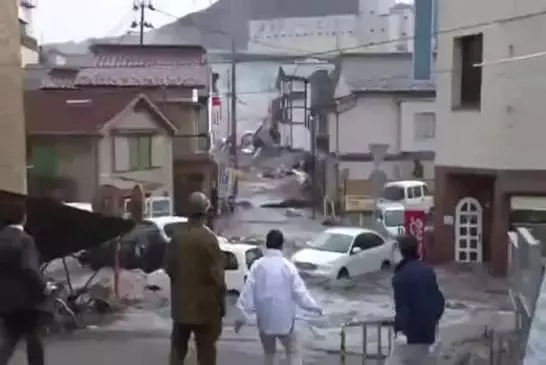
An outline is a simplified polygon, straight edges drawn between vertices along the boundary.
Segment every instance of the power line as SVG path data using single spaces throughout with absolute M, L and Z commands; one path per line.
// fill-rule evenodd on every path
M 486 22 L 438 31 L 436 34 L 443 34 L 456 31 L 473 29 L 495 24 L 514 21 L 532 17 L 546 15 L 546 9 L 541 11 L 513 17 L 508 17 Z M 410 78 L 410 74 L 405 73 L 381 78 L 359 79 L 358 82 L 375 81 L 387 81 L 401 79 L 406 79 Z M 147 67 L 159 68 L 163 67 L 170 68 L 175 68 L 178 66 L 182 66 L 197 65 L 197 63 L 182 63 L 172 66 L 166 66 L 133 65 L 125 68 L 149 68 Z M 270 94 L 276 92 L 276 90 L 268 89 L 263 90 L 243 91 L 237 93 L 240 95 L 259 94 L 266 93 Z M 117 66 L 102 66 L 98 67 L 94 66 L 88 66 L 80 67 L 76 66 L 77 69 L 95 69 L 118 68 Z M 434 70 L 432 74 L 450 73 L 453 71 L 451 70 Z M 290 56 L 295 60 L 304 57 L 308 58 L 312 53 L 305 55 L 298 55 Z M 374 46 L 379 43 L 369 43 L 358 46 L 361 48 L 368 46 Z M 225 64 L 228 62 L 208 62 L 208 64 Z M 387 42 L 397 42 L 401 39 L 394 39 Z M 105 90 L 105 92 L 117 92 L 117 90 Z M 403 40 L 412 39 L 414 37 L 404 37 Z M 10 67 L 13 65 L 0 65 L 0 67 Z M 332 60 L 334 55 L 331 54 L 327 57 Z M 324 51 L 323 54 L 327 54 L 331 51 Z M 222 32 L 222 34 L 228 34 L 223 32 Z M 341 50 L 347 50 L 346 48 Z
M 131 25 L 131 28 L 135 29 L 138 28 L 139 36 L 139 44 L 144 46 L 144 34 L 146 30 L 153 28 L 152 23 L 146 20 L 146 12 L 156 10 L 152 3 L 152 0 L 133 0 L 133 11 L 139 13 L 139 20 L 134 20 Z
M 439 30 L 430 34 L 433 36 L 486 27 L 502 23 L 507 23 L 534 17 L 546 15 L 546 7 L 545 9 L 524 14 L 508 17 L 504 17 L 482 22 L 461 26 Z M 363 49 L 405 41 L 415 40 L 415 35 L 410 36 L 405 36 L 397 38 L 380 41 L 369 42 L 349 47 L 335 48 L 323 51 L 309 52 L 293 55 L 297 58 L 312 58 L 316 56 L 331 56 L 348 51 L 355 51 Z M 227 37 L 232 37 L 230 33 L 222 30 L 212 29 L 191 21 L 193 25 L 207 32 L 225 35 Z M 250 42 L 252 42 L 281 49 L 290 52 L 302 52 L 298 50 L 276 45 L 269 44 L 265 42 L 250 38 Z M 163 14 L 174 18 L 178 18 L 177 16 L 155 9 Z
M 128 16 L 133 14 L 133 10 L 131 9 L 130 9 L 120 18 L 118 23 L 116 23 L 112 29 L 107 32 L 106 35 L 107 37 L 111 36 L 115 36 L 117 35 L 119 30 L 120 30 L 126 26 L 126 21 L 128 17 Z

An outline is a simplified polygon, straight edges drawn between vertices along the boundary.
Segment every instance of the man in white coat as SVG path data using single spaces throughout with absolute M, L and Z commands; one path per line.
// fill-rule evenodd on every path
M 243 315 L 235 324 L 235 331 L 238 332 L 245 322 L 249 321 L 252 314 L 256 315 L 258 329 L 264 352 L 265 365 L 275 365 L 276 343 L 278 338 L 285 349 L 287 365 L 302 365 L 302 360 L 299 353 L 299 346 L 295 329 L 296 311 L 297 307 L 321 315 L 323 314 L 323 310 L 310 295 L 295 266 L 283 256 L 282 251 L 284 240 L 283 234 L 277 230 L 271 230 L 266 236 L 266 251 L 265 256 L 253 263 L 242 293 L 238 299 L 237 306 Z

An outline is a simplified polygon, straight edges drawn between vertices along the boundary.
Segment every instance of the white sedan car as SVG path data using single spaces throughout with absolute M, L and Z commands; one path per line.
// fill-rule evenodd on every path
M 154 224 L 159 230 L 163 239 L 167 242 L 171 240 L 173 235 L 177 228 L 179 226 L 187 222 L 189 220 L 185 217 L 177 216 L 165 216 L 159 217 L 148 218 L 144 221 Z
M 303 276 L 321 277 L 339 279 L 352 277 L 386 268 L 399 261 L 400 257 L 394 240 L 387 240 L 377 232 L 369 229 L 353 227 L 330 228 L 319 234 L 309 243 L 308 247 L 296 252 L 292 257 L 292 261 Z
M 228 292 L 238 294 L 242 291 L 251 265 L 258 259 L 263 256 L 262 251 L 259 247 L 252 245 L 240 243 L 230 243 L 223 237 L 218 236 L 220 248 L 225 256 L 225 281 Z M 165 217 L 156 217 L 146 219 L 146 221 L 154 224 L 159 230 L 165 242 L 169 242 L 174 234 L 178 226 L 187 222 L 187 218 L 178 216 L 167 216 Z

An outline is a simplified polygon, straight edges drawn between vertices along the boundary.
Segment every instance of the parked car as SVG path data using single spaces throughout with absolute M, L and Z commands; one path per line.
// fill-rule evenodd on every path
M 220 239 L 220 248 L 225 256 L 225 280 L 227 289 L 229 293 L 237 294 L 241 293 L 251 266 L 254 262 L 263 256 L 261 248 L 253 245 L 238 243 L 229 243 L 224 239 Z
M 405 209 L 403 205 L 398 203 L 382 203 L 377 205 L 376 209 L 373 214 L 375 222 L 375 227 L 378 231 L 380 233 L 386 237 L 391 238 L 403 235 L 405 232 L 404 222 L 405 218 Z
M 164 262 L 165 249 L 167 242 L 164 238 L 161 230 L 152 222 L 144 221 L 143 223 L 136 226 L 132 231 L 121 237 L 120 242 L 119 261 L 120 267 L 131 270 L 134 269 L 140 269 L 148 273 L 156 270 L 162 266 Z M 84 252 L 79 257 L 80 263 L 89 265 L 92 269 L 97 270 L 103 267 L 113 267 L 114 265 L 117 240 L 111 240 L 98 247 Z
M 400 181 L 396 181 L 385 183 L 381 196 L 378 200 L 378 204 L 391 203 L 398 203 L 403 205 L 407 209 L 417 209 L 429 212 L 434 204 L 434 200 L 426 183 L 418 180 L 404 180 Z
M 399 260 L 399 254 L 394 240 L 387 240 L 379 233 L 374 230 L 356 227 L 339 227 L 328 229 L 318 235 L 310 242 L 307 247 L 295 253 L 291 259 L 300 273 L 304 276 L 319 277 L 334 279 L 340 279 L 352 277 L 386 268 Z
M 166 242 L 170 241 L 172 239 L 177 228 L 186 223 L 189 220 L 185 217 L 177 216 L 163 216 L 161 217 L 157 217 L 147 218 L 146 221 L 152 223 L 159 229 L 161 234 L 163 238 Z

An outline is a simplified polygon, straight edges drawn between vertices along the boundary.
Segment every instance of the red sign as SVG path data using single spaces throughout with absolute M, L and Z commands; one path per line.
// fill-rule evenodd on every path
M 221 100 L 219 96 L 212 96 L 211 100 L 211 104 L 213 107 L 217 107 L 221 106 Z
M 425 211 L 417 210 L 405 210 L 404 225 L 406 232 L 414 236 L 419 242 L 419 249 L 420 257 L 424 259 L 424 243 L 425 231 L 426 215 Z

